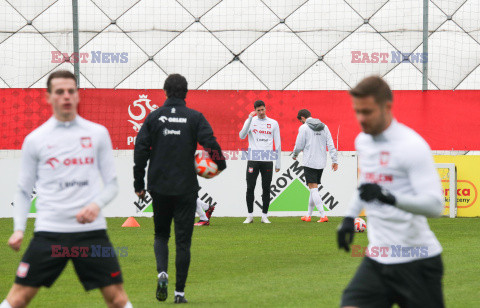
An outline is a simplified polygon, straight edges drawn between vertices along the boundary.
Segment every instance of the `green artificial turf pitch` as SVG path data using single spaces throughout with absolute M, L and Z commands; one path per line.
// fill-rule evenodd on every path
M 192 248 L 192 259 L 185 293 L 190 306 L 245 307 L 338 307 L 342 291 L 350 280 L 362 259 L 337 249 L 336 238 L 336 229 L 341 219 L 332 217 L 328 223 L 304 222 L 298 217 L 270 217 L 272 224 L 261 224 L 259 217 L 250 225 L 242 224 L 244 218 L 223 218 L 213 217 L 209 227 L 195 227 Z M 429 219 L 429 223 L 444 248 L 443 258 L 445 269 L 444 282 L 444 294 L 447 307 L 480 307 L 480 218 Z M 155 300 L 156 270 L 153 248 L 153 222 L 151 218 L 137 218 L 141 228 L 121 228 L 125 218 L 108 218 L 108 233 L 115 247 L 128 247 L 128 256 L 119 258 L 124 276 L 126 290 L 134 307 L 151 307 L 172 304 L 175 278 L 173 229 L 170 245 L 169 286 L 169 298 L 163 304 Z M 29 307 L 105 307 L 99 290 L 85 292 L 77 279 L 71 261 L 60 277 L 50 289 L 42 288 Z M 0 302 L 5 298 L 13 281 L 19 261 L 32 235 L 34 219 L 29 219 L 25 238 L 20 254 L 13 251 L 5 245 L 12 231 L 12 219 L 0 219 L 0 242 L 4 246 L 0 251 Z M 367 246 L 367 234 L 356 234 L 354 244 Z

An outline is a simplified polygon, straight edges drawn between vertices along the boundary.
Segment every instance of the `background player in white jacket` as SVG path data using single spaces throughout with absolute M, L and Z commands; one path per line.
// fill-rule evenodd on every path
M 248 159 L 246 176 L 247 186 L 246 199 L 248 215 L 244 223 L 253 223 L 253 214 L 254 192 L 259 171 L 261 173 L 263 194 L 262 195 L 262 223 L 270 223 L 267 217 L 268 210 L 270 202 L 270 186 L 273 174 L 273 161 L 276 161 L 275 166 L 275 172 L 280 171 L 281 165 L 281 144 L 280 131 L 278 122 L 266 116 L 266 107 L 264 101 L 256 101 L 254 104 L 255 111 L 251 112 L 242 129 L 239 134 L 239 138 L 243 139 L 248 135 L 249 148 L 247 153 Z M 272 149 L 275 144 L 275 151 Z
M 7 244 L 18 252 L 22 243 L 28 213 L 30 209 L 30 195 L 35 185 L 37 193 L 37 217 L 35 223 L 34 235 L 18 267 L 15 282 L 1 308 L 16 307 L 25 307 L 36 294 L 41 286 L 50 287 L 61 273 L 69 260 L 73 261 L 79 279 L 86 290 L 100 288 L 106 303 L 109 307 L 132 307 L 123 288 L 123 280 L 117 257 L 106 233 L 106 221 L 100 210 L 116 196 L 118 189 L 111 142 L 107 128 L 81 118 L 77 113 L 79 98 L 75 77 L 70 71 L 57 71 L 50 75 L 47 82 L 47 100 L 53 107 L 53 116 L 26 137 L 22 147 L 22 160 L 17 192 L 14 204 L 14 232 Z M 95 253 L 93 247 L 101 247 L 102 254 Z
M 387 83 L 379 77 L 373 76 L 362 80 L 350 93 L 352 97 L 354 110 L 363 131 L 356 139 L 355 144 L 358 156 L 360 173 L 358 193 L 353 196 L 348 212 L 338 230 L 338 247 L 349 251 L 349 246 L 353 239 L 354 219 L 365 207 L 368 220 L 368 234 L 369 244 L 366 250 L 366 255 L 352 280 L 343 293 L 341 306 L 346 307 L 391 307 L 395 302 L 401 307 L 444 307 L 442 289 L 443 264 L 440 256 L 442 247 L 429 227 L 426 217 L 439 216 L 443 209 L 443 198 L 440 180 L 434 165 L 430 148 L 423 138 L 414 131 L 394 119 L 392 113 L 392 93 Z
M 292 156 L 295 161 L 301 151 L 304 152 L 302 165 L 303 165 L 306 182 L 310 190 L 310 194 L 307 215 L 301 218 L 303 221 L 310 222 L 313 211 L 316 206 L 320 213 L 320 219 L 316 222 L 328 222 L 328 218 L 325 214 L 318 190 L 318 184 L 320 184 L 323 171 L 326 165 L 327 158 L 326 149 L 328 148 L 332 161 L 332 170 L 335 171 L 338 169 L 337 156 L 337 152 L 334 145 L 331 134 L 327 126 L 318 119 L 312 118 L 310 111 L 303 109 L 298 112 L 297 118 L 304 124 L 300 126 L 294 149 Z

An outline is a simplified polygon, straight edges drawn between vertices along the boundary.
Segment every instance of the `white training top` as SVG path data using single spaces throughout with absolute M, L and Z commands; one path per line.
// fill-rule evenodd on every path
M 395 264 L 409 262 L 418 259 L 433 257 L 441 253 L 442 247 L 429 227 L 425 216 L 439 216 L 443 209 L 443 200 L 441 183 L 437 172 L 435 168 L 430 148 L 423 138 L 410 128 L 393 120 L 390 126 L 382 133 L 376 136 L 360 133 L 355 140 L 355 144 L 358 156 L 359 172 L 359 184 L 368 183 L 376 183 L 394 195 L 397 200 L 396 206 L 382 204 L 378 201 L 370 202 L 365 202 L 360 199 L 357 192 L 350 204 L 349 210 L 346 216 L 355 217 L 365 208 L 367 217 L 367 229 L 369 242 L 368 249 L 371 255 L 366 255 L 376 261 L 386 264 Z
M 310 127 L 307 122 L 313 118 L 308 118 L 306 122 L 299 127 L 298 133 L 293 154 L 296 158 L 300 152 L 303 151 L 303 166 L 316 169 L 322 169 L 326 168 L 327 156 L 326 152 L 327 146 L 333 163 L 337 163 L 337 151 L 334 145 L 332 137 L 327 125 L 326 125 L 320 130 L 315 130 Z
M 275 169 L 281 169 L 281 144 L 280 131 L 278 123 L 276 120 L 266 117 L 260 120 L 257 116 L 253 117 L 249 117 L 245 122 L 243 127 L 239 134 L 240 139 L 244 139 L 248 133 L 249 151 L 249 156 L 248 160 L 255 161 L 276 161 Z M 275 152 L 273 149 L 273 142 L 275 142 Z
M 96 202 L 101 207 L 113 199 L 115 192 L 102 202 L 99 198 L 102 191 L 101 178 L 105 184 L 117 181 L 113 156 L 112 145 L 107 129 L 103 126 L 84 119 L 77 115 L 72 122 L 60 122 L 52 116 L 49 120 L 29 134 L 25 139 L 22 148 L 21 170 L 18 182 L 19 193 L 16 198 L 14 205 L 14 230 L 24 230 L 27 217 L 30 207 L 30 195 L 35 185 L 37 193 L 36 203 L 37 215 L 34 231 L 67 232 L 79 232 L 106 229 L 106 221 L 101 211 L 94 222 L 81 224 L 76 219 L 76 214 L 84 207 L 92 202 Z

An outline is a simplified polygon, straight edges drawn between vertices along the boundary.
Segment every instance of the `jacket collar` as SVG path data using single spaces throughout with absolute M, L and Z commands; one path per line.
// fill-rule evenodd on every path
M 73 120 L 71 121 L 59 121 L 58 118 L 57 120 L 53 114 L 49 120 L 55 127 L 65 127 L 67 128 L 76 125 L 78 125 L 81 120 L 81 117 L 77 114 Z
M 167 98 L 167 99 L 164 104 L 164 106 L 181 106 L 181 105 L 185 106 L 186 104 L 185 100 L 178 98 Z

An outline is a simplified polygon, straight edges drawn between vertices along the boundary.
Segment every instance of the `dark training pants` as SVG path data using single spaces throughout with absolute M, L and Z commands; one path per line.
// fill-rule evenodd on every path
M 261 173 L 263 194 L 262 195 L 263 207 L 262 212 L 267 215 L 270 202 L 270 186 L 272 181 L 273 171 L 273 161 L 248 161 L 247 166 L 246 176 L 247 186 L 246 198 L 248 213 L 253 213 L 254 193 L 257 179 L 259 172 Z
M 198 196 L 198 192 L 191 193 L 177 196 L 161 195 L 152 191 L 151 194 L 153 201 L 153 205 L 155 236 L 154 247 L 158 273 L 168 271 L 168 243 L 170 235 L 172 217 L 174 221 L 175 240 L 176 248 L 176 291 L 183 292 L 184 290 L 190 263 L 190 250 L 196 206 L 196 200 Z
M 343 293 L 341 302 L 341 306 L 367 307 L 378 308 L 392 307 L 393 303 L 397 303 L 399 307 L 416 308 L 443 308 L 444 306 L 442 287 L 443 267 L 443 263 L 440 255 L 437 256 L 398 264 L 381 264 L 367 257 L 364 258 L 353 278 Z

